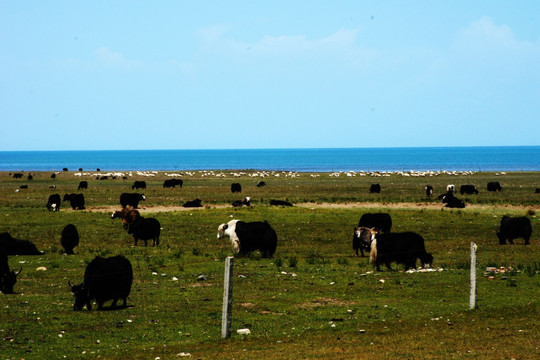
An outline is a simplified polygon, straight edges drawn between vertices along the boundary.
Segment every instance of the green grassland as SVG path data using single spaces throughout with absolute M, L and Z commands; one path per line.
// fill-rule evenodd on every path
M 87 210 L 74 211 L 64 202 L 60 212 L 48 212 L 45 207 L 49 194 L 77 193 L 79 178 L 72 172 L 61 172 L 53 180 L 47 172 L 34 173 L 34 180 L 14 179 L 6 172 L 0 174 L 0 232 L 8 231 L 14 237 L 33 241 L 44 254 L 40 256 L 10 256 L 10 268 L 22 268 L 13 295 L 0 294 L 0 359 L 176 359 L 180 358 L 215 359 L 408 359 L 540 359 L 539 301 L 540 297 L 540 195 L 534 192 L 540 185 L 540 173 L 476 174 L 461 176 L 406 177 L 397 175 L 374 177 L 300 173 L 295 178 L 281 172 L 262 179 L 247 174 L 234 179 L 230 171 L 223 171 L 226 177 L 206 176 L 201 172 L 183 176 L 184 188 L 165 189 L 161 186 L 167 177 L 163 171 L 152 177 L 133 176 L 99 181 L 85 176 L 90 186 L 84 192 Z M 356 257 L 352 248 L 352 231 L 363 212 L 390 212 L 394 231 L 416 231 L 425 238 L 427 251 L 434 255 L 433 272 L 406 273 L 401 265 L 393 265 L 394 271 L 375 271 L 366 257 Z M 96 256 L 109 256 L 123 253 L 134 265 L 134 282 L 127 309 L 74 311 L 68 281 L 81 283 L 85 266 Z M 224 259 L 233 254 L 229 241 L 216 239 L 218 225 L 234 218 L 249 221 L 267 220 L 278 233 L 278 248 L 273 259 L 262 259 L 258 253 L 234 260 L 233 334 L 230 339 L 221 339 Z M 163 230 L 159 247 L 133 246 L 133 238 L 123 229 L 119 220 L 110 218 L 111 211 L 119 208 L 120 193 L 130 192 L 134 179 L 147 181 L 146 200 L 140 204 L 142 215 L 159 219 Z M 528 216 L 534 228 L 530 246 L 518 239 L 515 245 L 500 246 L 495 235 L 502 215 Z M 456 195 L 467 203 L 466 209 L 445 209 L 437 198 L 426 198 L 423 187 L 431 183 L 437 195 L 444 192 L 447 184 L 476 184 L 479 195 Z M 469 310 L 469 254 L 471 241 L 478 245 L 478 309 Z M 76 224 L 82 241 L 72 256 L 63 255 L 59 234 L 67 223 Z M 234 208 L 229 204 L 245 196 L 251 196 L 252 207 Z M 203 200 L 203 209 L 183 209 L 180 205 L 196 198 Z M 488 181 L 500 181 L 504 191 L 491 194 L 485 190 Z M 269 199 L 289 200 L 295 207 L 269 207 Z M 242 183 L 242 194 L 231 194 L 230 183 Z M 381 183 L 381 194 L 368 194 L 371 183 Z M 486 267 L 506 268 L 506 272 L 485 273 Z M 243 327 L 252 331 L 246 336 L 235 333 Z M 255 187 L 260 179 L 267 183 L 266 187 Z M 24 183 L 29 189 L 18 189 Z

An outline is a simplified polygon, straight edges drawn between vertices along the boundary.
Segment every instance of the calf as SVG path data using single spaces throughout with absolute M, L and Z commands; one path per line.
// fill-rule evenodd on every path
M 372 184 L 370 187 L 370 188 L 369 192 L 372 193 L 379 193 L 381 192 L 381 188 L 380 184 Z
M 77 194 L 71 193 L 73 194 L 65 194 L 63 200 L 64 201 L 69 201 L 71 206 L 73 210 L 81 210 L 85 209 L 85 202 L 84 195 L 82 194 Z
M 431 197 L 433 194 L 433 187 L 431 185 L 427 185 L 426 187 L 425 185 L 425 189 L 426 195 L 427 197 Z
M 147 200 L 144 194 L 136 193 L 122 193 L 120 199 L 120 203 L 122 207 L 122 208 L 126 208 L 128 205 L 136 209 L 138 208 L 139 201 L 143 201 Z
M 111 214 L 111 219 L 120 218 L 122 219 L 122 224 L 123 222 L 124 229 L 128 229 L 129 224 L 133 223 L 140 218 L 140 213 L 138 210 L 134 209 L 123 208 L 122 210 L 118 211 L 114 211 L 112 215 Z
M 146 182 L 144 181 L 135 181 L 133 185 L 132 186 L 132 190 L 135 189 L 146 189 Z
M 530 220 L 526 217 L 514 217 L 504 216 L 501 220 L 500 227 L 500 231 L 496 233 L 498 238 L 501 245 L 505 245 L 507 240 L 510 244 L 514 244 L 513 239 L 519 238 L 523 238 L 525 241 L 525 245 L 529 244 L 530 237 L 532 233 L 532 228 Z
M 154 218 L 149 218 L 139 217 L 136 221 L 128 225 L 128 234 L 132 234 L 134 239 L 134 245 L 136 246 L 139 239 L 143 239 L 147 247 L 147 240 L 152 239 L 153 241 L 153 246 L 159 245 L 160 227 L 159 221 Z
M 460 189 L 460 193 L 461 195 L 466 194 L 478 194 L 479 192 L 474 185 L 461 185 Z
M 433 256 L 425 250 L 424 240 L 422 236 L 413 232 L 379 234 L 376 230 L 364 228 L 360 237 L 362 241 L 366 242 L 371 238 L 370 249 L 370 261 L 376 268 L 380 272 L 380 265 L 385 264 L 388 270 L 392 270 L 390 264 L 394 262 L 404 265 L 406 270 L 410 268 L 416 268 L 417 259 L 419 258 L 424 267 L 432 266 Z
M 487 191 L 494 192 L 498 191 L 502 191 L 502 188 L 499 182 L 488 182 L 487 187 Z
M 0 248 L 8 255 L 42 255 L 44 252 L 39 251 L 35 245 L 31 241 L 27 240 L 22 240 L 13 238 L 9 233 L 5 232 L 0 234 Z
M 59 194 L 51 194 L 48 199 L 47 204 L 47 209 L 50 211 L 59 211 L 60 209 L 61 202 L 61 198 Z
M 94 258 L 86 267 L 84 277 L 84 281 L 79 285 L 73 285 L 69 282 L 70 287 L 74 297 L 74 310 L 82 310 L 85 304 L 88 310 L 92 310 L 92 300 L 96 300 L 99 310 L 103 309 L 104 301 L 112 300 L 111 308 L 115 308 L 118 300 L 123 298 L 123 307 L 127 307 L 127 298 L 130 293 L 133 280 L 133 272 L 131 262 L 123 256 L 120 255 L 107 258 L 98 257 Z
M 369 251 L 371 242 L 373 240 L 371 232 L 363 231 L 367 228 L 361 227 L 355 227 L 353 234 L 353 249 L 358 257 L 358 250 L 360 250 L 362 258 L 364 256 L 364 250 Z M 371 230 L 376 230 L 374 229 L 368 229 Z
M 70 255 L 75 254 L 73 250 L 79 243 L 79 235 L 76 227 L 72 224 L 67 224 L 63 229 L 61 236 L 61 246 L 63 247 L 66 254 Z
M 275 252 L 277 245 L 277 236 L 274 230 L 266 221 L 262 222 L 251 222 L 247 223 L 239 220 L 232 220 L 227 223 L 221 224 L 218 228 L 217 238 L 221 239 L 227 236 L 230 238 L 234 252 L 242 256 L 259 249 L 263 258 L 271 258 Z
M 264 181 L 259 181 L 256 186 L 257 187 L 262 187 L 266 186 L 266 182 Z
M 391 216 L 387 213 L 366 213 L 361 216 L 358 225 L 358 227 L 374 228 L 382 232 L 390 232 L 392 227 L 392 221 Z
M 78 187 L 78 189 L 76 190 L 87 189 L 88 187 L 88 182 L 86 181 L 80 181 Z

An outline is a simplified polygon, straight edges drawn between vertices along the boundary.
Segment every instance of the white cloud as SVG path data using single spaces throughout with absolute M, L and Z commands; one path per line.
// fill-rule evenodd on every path
M 512 30 L 508 25 L 502 25 L 498 26 L 494 24 L 491 18 L 487 17 L 483 17 L 472 22 L 469 26 L 458 31 L 454 42 L 454 46 L 457 50 L 474 54 L 497 53 L 504 53 L 518 55 L 531 55 L 536 52 L 538 55 L 539 44 L 516 39 Z
M 106 47 L 100 47 L 94 51 L 94 55 L 95 59 L 99 65 L 107 67 L 116 68 L 121 68 L 127 70 L 132 70 L 137 68 L 141 65 L 139 61 L 126 59 L 122 53 L 115 51 L 111 50 Z
M 200 29 L 198 33 L 201 48 L 206 52 L 238 61 L 260 61 L 264 59 L 278 61 L 318 62 L 323 60 L 344 63 L 349 66 L 357 67 L 359 65 L 364 66 L 373 61 L 378 56 L 378 51 L 358 46 L 357 41 L 359 29 L 341 29 L 325 37 L 314 39 L 310 39 L 303 35 L 266 35 L 256 41 L 250 42 L 242 41 L 226 35 L 230 34 L 225 26 L 217 25 L 217 26 Z

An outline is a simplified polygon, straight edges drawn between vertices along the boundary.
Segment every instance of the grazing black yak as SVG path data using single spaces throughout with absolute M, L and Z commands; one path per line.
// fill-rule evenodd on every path
M 63 229 L 61 236 L 61 244 L 64 249 L 65 253 L 70 255 L 74 253 L 73 249 L 79 244 L 79 235 L 76 227 L 72 224 L 67 224 Z
M 133 280 L 133 272 L 131 262 L 123 256 L 120 255 L 107 258 L 97 257 L 92 260 L 85 269 L 84 280 L 80 285 L 72 285 L 69 281 L 68 283 L 74 296 L 74 310 L 82 310 L 85 304 L 88 310 L 92 310 L 92 300 L 95 299 L 98 305 L 98 310 L 102 310 L 105 301 L 112 300 L 111 308 L 115 308 L 119 299 L 123 299 L 123 307 L 127 307 L 127 298 L 130 293 Z

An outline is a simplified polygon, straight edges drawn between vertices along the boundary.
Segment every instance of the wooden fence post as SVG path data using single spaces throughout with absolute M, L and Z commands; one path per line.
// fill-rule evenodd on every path
M 470 249 L 471 254 L 470 277 L 470 294 L 469 309 L 476 309 L 476 300 L 477 296 L 476 281 L 477 263 L 476 261 L 477 245 L 471 242 L 471 251 Z
M 233 290 L 233 269 L 234 257 L 229 256 L 225 260 L 224 287 L 223 305 L 222 320 L 222 324 L 221 337 L 226 338 L 230 337 L 231 333 L 232 312 Z

